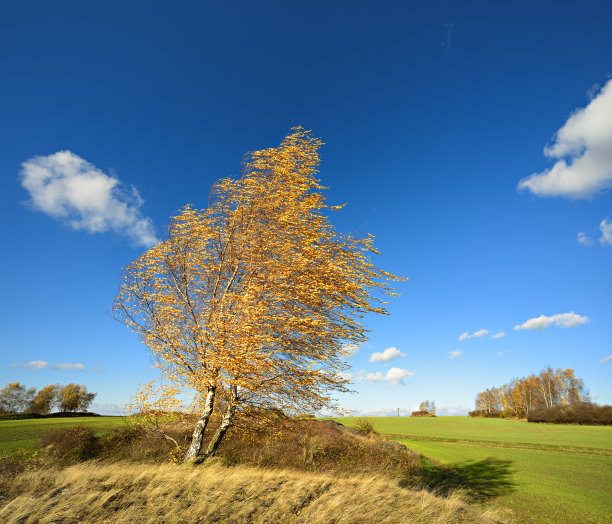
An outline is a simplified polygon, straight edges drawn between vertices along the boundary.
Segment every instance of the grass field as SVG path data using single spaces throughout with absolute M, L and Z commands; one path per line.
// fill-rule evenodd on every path
M 539 522 L 610 522 L 612 513 L 612 427 L 592 426 L 572 426 L 545 424 L 529 424 L 521 421 L 492 419 L 471 419 L 467 417 L 442 417 L 430 418 L 383 417 L 370 419 L 378 432 L 446 465 L 459 481 L 483 489 L 483 500 L 489 499 L 489 504 L 512 508 L 523 518 Z M 347 426 L 356 425 L 358 418 L 336 419 Z
M 14 420 L 4 420 L 0 421 L 0 456 L 12 453 L 20 449 L 24 449 L 28 451 L 36 449 L 41 435 L 48 430 L 58 428 L 81 424 L 90 426 L 96 429 L 97 434 L 101 434 L 109 427 L 125 424 L 125 417 L 68 417 L 64 418 L 53 418 Z

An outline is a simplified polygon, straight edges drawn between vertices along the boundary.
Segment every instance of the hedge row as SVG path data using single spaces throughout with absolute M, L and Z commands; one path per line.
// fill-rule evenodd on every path
M 530 412 L 527 416 L 528 422 L 537 422 L 567 424 L 600 425 L 612 425 L 612 406 L 608 405 L 601 406 L 596 404 L 588 403 L 582 403 L 570 405 L 536 409 Z

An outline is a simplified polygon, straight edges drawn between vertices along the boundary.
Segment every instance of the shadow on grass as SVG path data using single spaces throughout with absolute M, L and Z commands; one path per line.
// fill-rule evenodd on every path
M 464 491 L 472 500 L 482 502 L 512 492 L 516 488 L 512 476 L 513 472 L 511 469 L 512 461 L 499 459 L 491 457 L 478 461 L 473 460 L 444 465 L 433 462 L 424 457 L 422 461 L 423 471 L 418 483 L 427 488 L 443 494 L 459 489 Z M 410 480 L 407 478 L 399 484 L 414 485 L 414 479 Z

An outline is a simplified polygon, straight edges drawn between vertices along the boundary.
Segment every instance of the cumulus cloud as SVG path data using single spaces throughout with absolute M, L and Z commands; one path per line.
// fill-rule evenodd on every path
M 590 322 L 590 319 L 586 316 L 577 315 L 572 310 L 571 312 L 549 316 L 543 315 L 542 316 L 529 319 L 521 325 L 517 325 L 513 328 L 516 330 L 530 330 L 543 331 L 552 325 L 564 328 L 577 327 L 582 324 Z
M 607 361 L 612 360 L 612 354 L 605 357 L 600 360 L 600 364 L 602 364 L 606 362 Z
M 85 370 L 85 366 L 83 364 L 79 363 L 60 363 L 53 365 L 54 369 L 59 370 L 77 370 L 81 371 Z
M 588 198 L 600 191 L 612 186 L 612 81 L 611 79 L 586 107 L 575 111 L 560 130 L 555 135 L 553 143 L 544 150 L 546 157 L 558 160 L 551 168 L 524 178 L 518 184 L 518 189 L 527 190 L 538 196 L 558 196 L 570 198 Z
M 57 370 L 78 370 L 80 371 L 85 370 L 85 366 L 80 363 L 60 363 L 52 365 L 45 361 L 39 360 L 35 360 L 27 363 L 21 364 L 12 364 L 11 366 L 12 368 L 37 369 L 47 369 L 51 368 Z
M 354 355 L 359 351 L 360 345 L 355 343 L 345 343 L 347 344 L 343 344 L 342 349 L 343 352 L 346 358 Z
M 577 240 L 580 244 L 585 245 L 591 245 L 592 243 L 591 239 L 583 232 L 579 232 L 577 236 Z
M 366 373 L 365 369 L 360 371 L 356 373 L 348 372 L 339 372 L 338 374 L 342 379 L 347 380 L 353 382 L 360 382 L 364 380 L 365 380 Z
M 390 347 L 381 352 L 376 352 L 371 355 L 369 361 L 372 362 L 380 362 L 389 361 L 395 358 L 400 357 L 405 357 L 406 355 L 394 347 Z
M 604 219 L 600 224 L 600 230 L 602 235 L 600 238 L 600 242 L 603 246 L 605 244 L 612 245 L 612 223 L 607 222 L 607 219 Z
M 35 360 L 27 363 L 21 364 L 12 364 L 11 367 L 14 368 L 37 369 L 44 369 L 48 368 L 48 362 L 40 360 Z
M 467 332 L 462 333 L 459 337 L 459 341 L 463 341 L 472 338 L 478 338 L 483 336 L 489 333 L 489 331 L 485 329 L 481 329 L 471 334 Z
M 374 382 L 378 382 L 382 381 L 397 385 L 405 385 L 403 379 L 414 375 L 414 372 L 409 371 L 404 369 L 394 367 L 389 369 L 386 374 L 380 372 L 372 373 L 368 373 L 365 378 L 369 381 Z
M 457 358 L 463 354 L 463 352 L 459 350 L 448 351 L 447 354 L 449 359 L 453 359 Z
M 36 156 L 24 162 L 20 174 L 21 184 L 30 193 L 30 207 L 63 222 L 74 229 L 86 231 L 90 233 L 102 233 L 110 230 L 130 238 L 135 244 L 148 247 L 154 244 L 157 240 L 151 219 L 143 216 L 140 209 L 144 202 L 134 187 L 126 187 L 118 179 L 108 175 L 89 162 L 68 150 L 44 156 Z
M 493 339 L 497 339 L 502 338 L 506 336 L 505 332 L 501 331 L 493 335 L 492 336 L 491 338 Z

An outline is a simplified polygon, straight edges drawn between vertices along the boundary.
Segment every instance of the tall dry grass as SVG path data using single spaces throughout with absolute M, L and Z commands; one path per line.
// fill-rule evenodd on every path
M 426 490 L 411 491 L 400 487 L 388 477 L 368 475 L 329 475 L 304 471 L 272 470 L 244 466 L 226 467 L 217 460 L 204 466 L 150 465 L 120 462 L 112 464 L 90 462 L 63 469 L 46 469 L 22 473 L 10 479 L 0 479 L 0 523 L 99 522 L 127 523 L 222 522 L 243 523 L 266 522 L 299 523 L 482 523 L 507 522 L 507 519 L 468 504 L 456 493 L 448 497 L 439 497 Z

